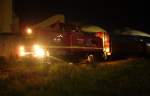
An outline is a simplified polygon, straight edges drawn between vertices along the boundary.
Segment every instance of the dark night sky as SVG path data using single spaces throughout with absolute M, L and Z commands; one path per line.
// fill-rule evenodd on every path
M 31 24 L 35 22 L 37 22 L 46 18 L 56 13 L 64 13 L 67 18 L 67 20 L 72 21 L 81 21 L 87 23 L 93 24 L 97 24 L 104 27 L 105 28 L 110 30 L 113 29 L 123 27 L 129 27 L 146 31 L 148 32 L 149 30 L 146 23 L 147 19 L 146 14 L 147 16 L 146 3 L 144 0 L 142 1 L 136 1 L 131 2 L 131 0 L 15 0 L 14 4 L 14 8 L 15 12 L 21 19 L 23 25 Z

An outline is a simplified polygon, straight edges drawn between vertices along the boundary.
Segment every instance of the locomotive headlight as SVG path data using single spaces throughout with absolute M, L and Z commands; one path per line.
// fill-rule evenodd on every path
M 33 46 L 34 56 L 36 57 L 40 57 L 41 58 L 45 56 L 46 54 L 45 50 L 39 45 L 37 45 L 37 44 Z
M 23 57 L 23 56 L 27 55 L 25 54 L 25 50 L 24 46 L 20 46 L 19 49 L 19 56 Z
M 150 47 L 150 43 L 146 43 L 146 46 Z

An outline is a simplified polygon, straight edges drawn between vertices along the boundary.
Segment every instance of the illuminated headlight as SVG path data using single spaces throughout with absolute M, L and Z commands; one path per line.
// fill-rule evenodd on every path
M 146 43 L 147 46 L 150 47 L 150 43 Z
M 20 46 L 19 49 L 19 56 L 23 57 L 23 56 L 27 55 L 25 54 L 25 50 L 24 46 Z
M 40 46 L 39 45 L 35 45 L 33 46 L 34 56 L 37 57 L 44 57 L 46 54 L 45 50 Z
M 104 48 L 105 53 L 106 52 L 110 52 L 110 49 L 108 48 Z

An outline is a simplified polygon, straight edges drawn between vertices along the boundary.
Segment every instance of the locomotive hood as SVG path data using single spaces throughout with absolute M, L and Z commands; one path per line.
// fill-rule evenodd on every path
M 91 25 L 87 26 L 82 27 L 81 31 L 82 30 L 84 32 L 94 32 L 92 33 L 97 32 L 108 32 L 106 30 L 99 26 L 94 25 Z

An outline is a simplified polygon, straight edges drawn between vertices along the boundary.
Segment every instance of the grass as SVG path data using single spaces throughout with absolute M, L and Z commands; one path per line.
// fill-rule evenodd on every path
M 149 96 L 150 94 L 150 60 L 146 59 L 141 59 L 139 60 L 131 60 L 125 61 L 111 62 L 107 62 L 99 64 L 95 67 L 93 67 L 85 65 L 79 65 L 59 64 L 46 65 L 38 64 L 40 65 L 34 64 L 17 64 L 5 66 L 5 68 L 1 68 L 0 71 L 0 96 Z

